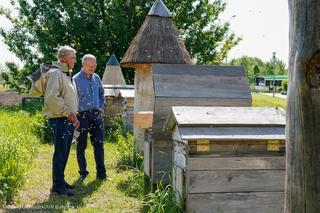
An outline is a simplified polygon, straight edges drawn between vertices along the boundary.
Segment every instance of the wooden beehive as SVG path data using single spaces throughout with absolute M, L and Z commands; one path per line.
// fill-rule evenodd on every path
M 124 122 L 128 130 L 132 130 L 133 124 L 133 113 L 134 91 L 134 86 L 132 85 L 108 85 L 104 84 L 103 87 L 104 87 L 105 99 L 105 101 L 106 99 L 104 112 L 105 116 L 105 123 L 106 127 L 111 127 L 114 122 L 117 115 L 122 115 L 124 120 Z
M 174 145 L 172 179 L 174 191 L 178 202 L 182 202 L 186 212 L 198 212 L 245 213 L 249 212 L 270 213 L 282 213 L 284 209 L 285 173 L 285 116 L 283 110 L 272 108 L 240 107 L 173 107 L 166 128 L 174 131 L 172 137 Z
M 183 40 L 179 37 L 177 28 L 173 25 L 173 18 L 169 10 L 161 0 L 155 0 L 155 1 L 137 34 L 132 41 L 121 61 L 121 66 L 135 68 L 135 77 L 134 81 L 135 85 L 135 92 L 134 113 L 138 113 L 142 111 L 152 111 L 154 104 L 154 91 L 152 77 L 151 64 L 155 63 L 174 64 L 191 64 L 192 62 L 191 58 L 184 44 Z M 144 140 L 145 128 L 141 128 L 135 127 L 134 129 L 135 147 L 135 151 L 144 152 Z
M 155 96 L 153 115 L 152 134 L 151 141 L 145 141 L 145 173 L 151 177 L 151 181 L 154 183 L 162 179 L 168 180 L 171 170 L 172 154 L 173 146 L 171 138 L 171 133 L 167 131 L 162 131 L 172 106 L 251 106 L 251 95 L 246 75 L 242 67 L 230 66 L 214 66 L 192 65 L 153 64 L 152 67 L 154 90 L 154 98 Z

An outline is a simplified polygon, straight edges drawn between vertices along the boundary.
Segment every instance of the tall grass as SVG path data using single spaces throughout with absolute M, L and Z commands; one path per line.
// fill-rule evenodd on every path
M 175 194 L 171 185 L 162 185 L 164 184 L 160 181 L 157 185 L 157 189 L 153 192 L 152 192 L 147 195 L 146 196 L 145 201 L 143 204 L 145 208 L 144 212 L 153 213 L 178 213 L 183 212 L 182 207 L 176 203 Z
M 39 141 L 35 133 L 35 127 L 38 121 L 37 119 L 22 111 L 15 112 L 10 110 L 0 108 L 0 204 L 3 204 L 11 200 L 17 189 L 23 185 L 25 181 L 25 177 L 31 163 L 37 152 Z

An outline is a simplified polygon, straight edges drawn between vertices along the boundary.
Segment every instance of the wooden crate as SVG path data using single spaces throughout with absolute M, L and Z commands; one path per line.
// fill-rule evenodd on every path
M 248 80 L 242 67 L 232 66 L 215 66 L 168 64 L 154 64 L 151 66 L 154 89 L 154 103 L 152 131 L 152 141 L 147 142 L 152 147 L 146 151 L 152 152 L 145 154 L 145 161 L 148 161 L 150 166 L 147 170 L 150 170 L 151 181 L 155 183 L 164 177 L 168 181 L 171 174 L 172 155 L 173 147 L 170 131 L 163 131 L 164 126 L 173 106 L 251 106 L 251 95 L 248 83 Z
M 177 201 L 182 203 L 186 212 L 198 212 L 245 213 L 249 212 L 270 213 L 278 213 L 283 212 L 285 183 L 285 118 L 283 110 L 268 108 L 234 107 L 173 107 L 166 128 L 172 130 L 173 148 L 172 182 Z

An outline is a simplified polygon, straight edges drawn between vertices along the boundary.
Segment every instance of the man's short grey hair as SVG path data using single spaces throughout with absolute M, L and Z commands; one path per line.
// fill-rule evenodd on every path
M 59 48 L 57 54 L 57 58 L 59 59 L 63 56 L 73 54 L 71 53 L 76 53 L 76 50 L 69 46 L 62 46 L 60 47 Z
M 96 57 L 94 55 L 90 54 L 85 54 L 82 59 L 82 64 L 84 64 L 86 60 L 90 59 L 94 59 L 96 62 Z

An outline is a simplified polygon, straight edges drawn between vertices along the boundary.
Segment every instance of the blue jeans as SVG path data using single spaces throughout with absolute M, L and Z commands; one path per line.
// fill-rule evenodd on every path
M 74 130 L 73 123 L 65 117 L 61 118 L 52 118 L 48 119 L 50 125 L 52 129 L 52 134 L 54 146 L 54 152 L 52 162 L 52 171 L 53 187 L 58 190 L 65 190 L 65 184 L 64 173 L 68 158 L 69 154 Z
M 106 170 L 104 162 L 104 142 L 103 144 L 104 136 L 104 123 L 101 114 L 99 110 L 86 110 L 88 111 L 79 112 L 77 117 L 80 122 L 80 126 L 79 131 L 80 131 L 80 135 L 78 139 L 77 150 L 77 159 L 79 167 L 79 171 L 80 175 L 87 175 L 88 173 L 87 168 L 86 170 L 87 164 L 85 156 L 85 150 L 87 146 L 87 141 L 88 133 L 90 133 L 91 144 L 93 145 L 95 162 L 96 162 L 97 177 L 102 178 L 106 178 Z

